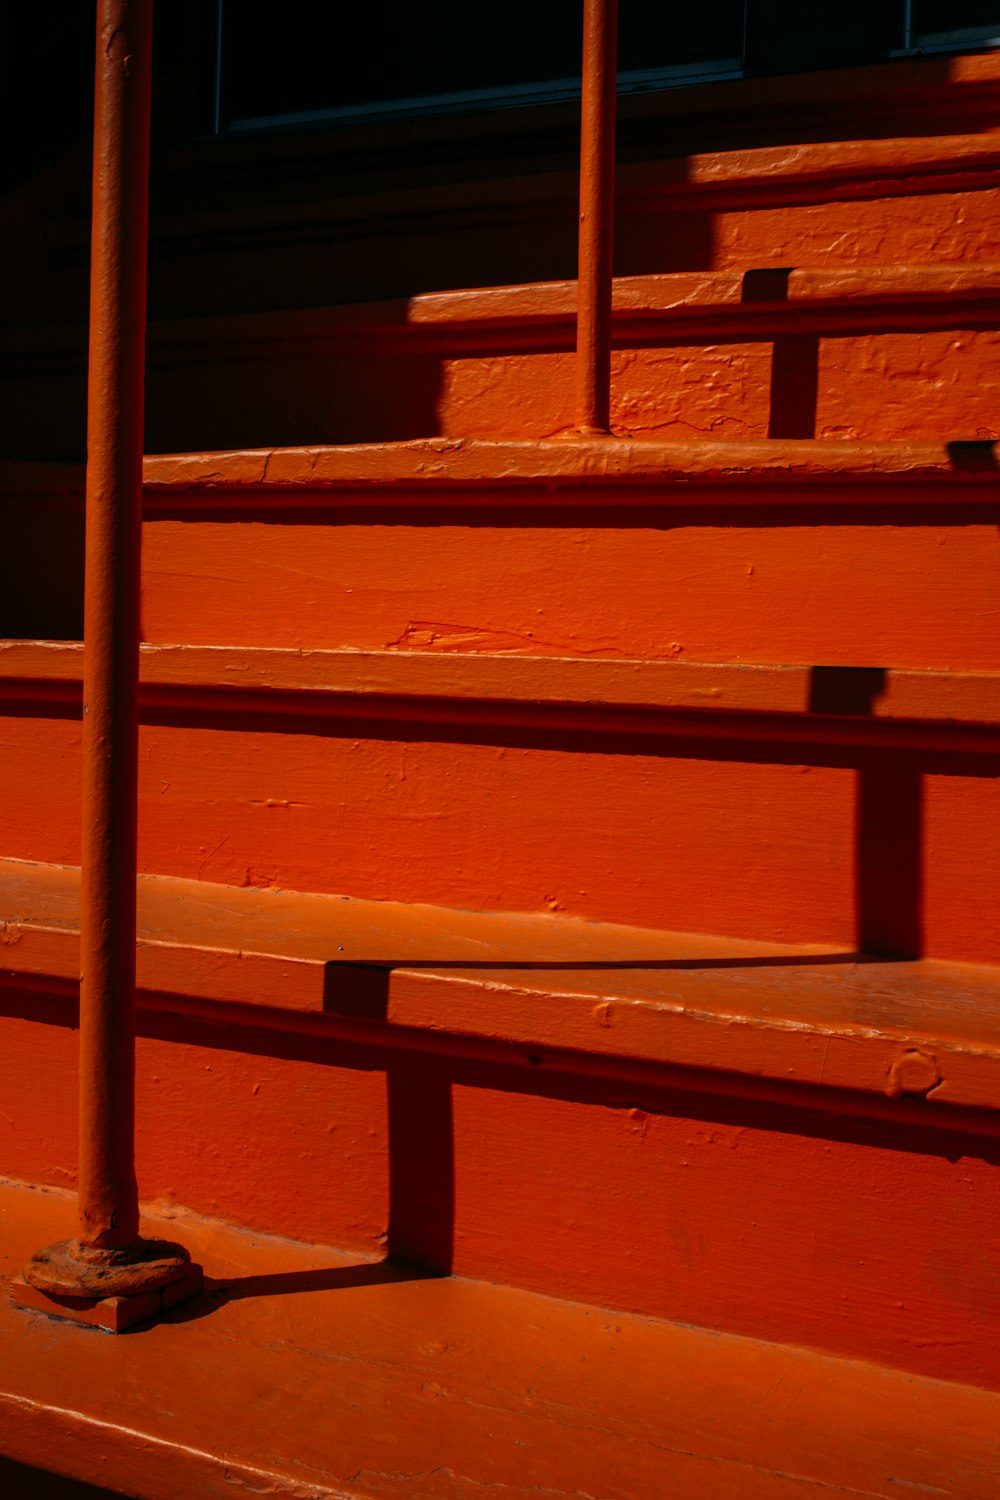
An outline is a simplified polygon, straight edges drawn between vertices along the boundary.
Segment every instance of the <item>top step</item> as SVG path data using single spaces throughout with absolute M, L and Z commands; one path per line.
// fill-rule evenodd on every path
M 182 196 L 150 217 L 151 313 L 156 318 L 327 302 L 334 287 L 339 300 L 362 301 L 411 294 L 419 289 L 555 280 L 575 274 L 578 213 L 578 143 L 555 171 L 550 158 L 494 159 L 485 173 L 481 154 L 428 181 L 427 163 L 416 162 L 406 178 L 353 169 L 340 162 L 294 162 L 293 176 L 253 159 L 244 170 L 252 180 L 236 182 L 223 154 L 203 168 L 198 194 Z M 765 146 L 746 120 L 727 122 L 723 148 L 693 149 L 690 131 L 665 152 L 661 141 L 639 161 L 620 161 L 616 197 L 616 267 L 623 276 L 760 266 L 988 261 L 997 259 L 996 199 L 1000 178 L 1000 144 L 992 130 L 964 134 L 975 120 L 934 127 L 929 110 L 918 125 L 890 116 L 870 139 L 803 139 Z M 49 253 L 58 273 L 52 317 L 77 318 L 85 304 L 89 227 L 84 219 L 51 232 Z M 989 70 L 985 91 L 996 90 L 996 60 L 975 59 Z M 843 134 L 844 122 L 826 120 L 830 135 Z

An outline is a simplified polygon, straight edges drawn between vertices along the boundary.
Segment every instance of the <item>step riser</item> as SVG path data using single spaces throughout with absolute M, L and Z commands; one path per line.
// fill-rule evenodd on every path
M 509 202 L 482 210 L 461 202 L 445 212 L 400 214 L 396 205 L 389 224 L 365 211 L 349 223 L 333 221 L 320 204 L 317 222 L 267 227 L 174 226 L 160 237 L 154 223 L 150 246 L 150 311 L 155 319 L 255 309 L 328 305 L 333 297 L 359 302 L 412 295 L 415 291 L 562 280 L 576 275 L 577 237 L 576 182 L 566 176 L 557 197 L 533 203 Z M 952 179 L 920 172 L 919 159 L 911 177 L 918 190 L 900 193 L 899 165 L 873 179 L 862 171 L 853 182 L 758 183 L 747 192 L 704 185 L 680 194 L 654 187 L 633 199 L 620 189 L 615 228 L 615 268 L 621 276 L 758 267 L 994 262 L 1000 254 L 996 166 L 965 169 L 958 160 Z M 82 244 L 64 251 L 50 291 L 51 322 L 79 322 L 87 303 L 87 273 Z
M 871 183 L 864 197 L 847 190 L 831 201 L 821 186 L 803 195 L 813 201 L 753 205 L 721 204 L 699 211 L 697 196 L 679 222 L 676 207 L 616 225 L 616 272 L 622 275 L 688 270 L 757 267 L 956 263 L 994 260 L 1000 246 L 996 225 L 1000 191 L 991 186 L 956 192 L 930 190 L 921 194 L 882 196 Z
M 997 1140 L 694 1093 L 370 1048 L 142 1012 L 139 1051 L 139 1173 L 144 1198 L 170 1200 L 259 1229 L 372 1252 L 389 1242 L 397 1254 L 425 1265 L 593 1303 L 875 1359 L 946 1378 L 1000 1385 L 1000 1310 L 995 1293 Z M 0 1128 L 5 1171 L 36 1181 L 72 1187 L 75 1156 L 75 1036 L 71 1001 L 3 990 L 3 1112 Z
M 795 332 L 794 310 L 786 334 L 756 339 L 691 331 L 672 342 L 669 329 L 651 346 L 614 354 L 612 426 L 624 436 L 684 440 L 703 437 L 907 440 L 944 436 L 958 440 L 998 436 L 997 389 L 1000 384 L 1000 334 L 967 327 L 959 304 L 939 331 L 843 334 Z M 575 364 L 571 350 L 546 351 L 544 335 L 530 334 L 540 347 L 526 353 L 406 354 L 338 350 L 335 344 L 285 353 L 279 341 L 264 353 L 204 347 L 179 353 L 152 351 L 147 384 L 147 451 L 161 452 L 275 444 L 375 442 L 438 435 L 510 439 L 550 437 L 573 427 Z M 0 449 L 70 459 L 83 453 L 84 369 L 27 375 L 23 358 L 0 370 Z
M 340 719 L 307 720 L 180 709 L 148 710 L 140 748 L 140 867 L 145 871 L 243 886 L 270 886 L 487 910 L 552 911 L 633 925 L 991 963 L 1000 962 L 994 896 L 1000 880 L 1000 757 L 994 752 L 968 756 L 941 751 L 692 740 L 682 736 L 591 734 L 588 754 L 579 754 L 580 732 L 429 724 Z M 0 807 L 0 847 L 8 858 L 78 864 L 80 731 L 73 707 L 48 712 L 10 704 L 0 735 L 1 781 L 18 792 Z
M 833 338 L 791 331 L 775 341 L 716 343 L 701 348 L 699 340 L 617 354 L 612 358 L 612 426 L 616 432 L 634 437 L 685 440 L 699 437 L 756 438 L 766 437 L 901 440 L 947 435 L 957 439 L 993 436 L 997 431 L 996 394 L 1000 379 L 1000 340 L 996 334 L 956 331 Z M 441 434 L 474 437 L 549 437 L 573 427 L 575 362 L 570 352 L 441 360 L 436 390 L 424 388 Z M 349 363 L 330 371 L 327 389 L 332 409 L 338 407 L 337 390 L 349 381 Z M 415 391 L 401 420 L 412 425 L 417 404 Z M 352 441 L 349 418 L 331 441 Z M 380 421 L 392 420 L 383 398 Z M 258 436 L 267 426 L 259 418 L 254 429 Z
M 600 513 L 546 510 L 542 494 L 528 526 L 523 511 L 376 508 L 360 494 L 357 506 L 296 513 L 296 524 L 284 524 L 296 501 L 289 495 L 261 514 L 238 509 L 226 520 L 211 495 L 175 518 L 149 516 L 144 528 L 142 629 L 146 640 L 200 644 L 408 650 L 903 667 L 960 671 L 993 671 L 1000 568 L 994 507 L 962 504 L 969 492 L 943 485 L 930 517 L 915 490 L 913 507 L 882 504 L 857 482 L 858 511 L 817 492 L 810 508 L 760 506 L 720 507 L 720 497 L 687 509 L 635 510 L 635 492 L 614 489 Z M 17 537 L 18 572 L 0 600 L 0 636 L 72 640 L 82 635 L 82 503 L 30 498 L 3 504 Z
M 146 640 L 227 644 L 497 651 L 846 665 L 991 670 L 997 663 L 986 621 L 996 619 L 1000 590 L 1000 560 L 993 509 L 970 510 L 944 488 L 934 524 L 925 524 L 918 509 L 849 518 L 818 495 L 806 521 L 792 509 L 777 517 L 764 491 L 757 513 L 668 510 L 631 516 L 635 524 L 624 530 L 620 511 L 636 498 L 627 491 L 611 491 L 602 517 L 546 516 L 542 496 L 536 521 L 526 527 L 515 512 L 493 522 L 488 512 L 426 513 L 422 526 L 400 512 L 336 512 L 284 526 L 278 509 L 265 519 L 149 519 L 144 530 L 143 630 Z

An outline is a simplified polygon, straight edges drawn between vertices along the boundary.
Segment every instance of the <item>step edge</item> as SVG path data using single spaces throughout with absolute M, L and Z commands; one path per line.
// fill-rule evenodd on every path
M 980 186 L 985 176 L 992 187 L 1000 161 L 1000 139 L 989 133 L 955 132 L 926 137 L 896 136 L 711 150 L 655 162 L 626 162 L 619 168 L 617 199 L 621 212 L 652 203 L 695 201 L 700 206 L 711 206 L 720 195 L 735 201 L 800 195 L 823 187 L 842 192 L 878 182 L 888 194 L 939 191 L 943 185 Z M 352 194 L 303 204 L 199 210 L 190 208 L 153 216 L 150 226 L 151 251 L 170 254 L 192 237 L 209 249 L 214 239 L 227 247 L 235 235 L 247 243 L 302 234 L 336 233 L 348 224 L 367 221 L 377 234 L 395 234 L 408 222 L 492 222 L 498 215 L 508 222 L 514 203 L 526 218 L 561 216 L 576 198 L 578 178 L 574 171 L 554 171 L 489 180 Z M 46 244 L 57 258 L 76 260 L 88 244 L 89 229 L 76 223 L 51 226 Z
M 865 1494 L 895 1492 L 902 1447 L 913 1475 L 933 1479 L 954 1465 L 979 1496 L 992 1476 L 998 1394 L 990 1385 L 946 1379 L 856 1354 L 698 1326 L 455 1276 L 435 1279 L 437 1295 L 426 1310 L 400 1284 L 387 1291 L 389 1344 L 370 1356 L 384 1380 L 362 1379 L 358 1401 L 399 1398 L 408 1378 L 433 1399 L 448 1393 L 418 1384 L 436 1373 L 432 1361 L 469 1343 L 466 1361 L 448 1361 L 461 1396 L 489 1380 L 497 1418 L 538 1414 L 556 1423 L 571 1416 L 577 1443 L 587 1446 L 587 1418 L 605 1411 L 604 1464 L 631 1442 L 664 1443 L 664 1463 L 747 1459 L 744 1481 L 788 1477 L 790 1494 L 817 1485 L 839 1494 L 858 1495 L 855 1459 L 839 1439 L 849 1430 L 864 1454 Z M 266 1308 L 213 1325 L 161 1327 L 130 1349 L 142 1389 L 127 1419 L 100 1376 L 103 1344 L 85 1361 L 79 1329 L 45 1322 L 43 1338 L 35 1315 L 0 1308 L 11 1356 L 0 1380 L 0 1449 L 11 1458 L 155 1500 L 232 1494 L 234 1487 L 315 1500 L 355 1500 L 355 1475 L 333 1475 L 316 1465 L 322 1442 L 297 1458 L 274 1435 L 255 1453 L 238 1423 L 223 1423 L 221 1404 L 212 1419 L 228 1441 L 208 1445 L 189 1420 L 199 1401 L 197 1367 L 211 1367 L 213 1333 L 229 1352 L 258 1343 L 265 1376 L 250 1376 L 243 1387 L 294 1391 L 311 1356 L 347 1356 L 343 1374 L 328 1369 L 330 1395 L 351 1378 L 360 1352 L 346 1335 L 347 1306 L 313 1302 L 288 1313 L 278 1342 Z M 210 1223 L 202 1233 L 196 1216 L 184 1214 L 180 1223 L 210 1273 L 238 1265 L 244 1281 L 273 1274 L 274 1262 L 251 1243 L 257 1236 L 229 1225 Z M 19 1255 L 34 1238 L 55 1232 L 73 1197 L 10 1179 L 0 1182 L 3 1212 Z M 590 1374 L 584 1382 L 541 1376 L 541 1390 L 527 1389 L 510 1350 L 483 1360 L 489 1328 L 515 1329 L 533 1327 L 547 1362 L 562 1348 L 569 1367 L 582 1353 Z M 657 1371 L 668 1382 L 700 1381 L 716 1418 L 679 1447 L 675 1439 L 691 1420 L 685 1401 L 676 1412 L 647 1400 L 648 1381 Z M 782 1443 L 782 1428 L 798 1433 L 803 1423 L 815 1453 L 802 1451 L 790 1474 L 761 1466 L 768 1441 Z M 747 1429 L 760 1419 L 760 1400 L 780 1387 L 760 1442 L 747 1444 Z M 643 1360 L 635 1387 L 622 1387 L 621 1359 Z M 147 1226 L 177 1233 L 177 1220 L 152 1213 Z M 304 1247 L 289 1246 L 278 1266 L 299 1265 Z M 912 1454 L 912 1440 L 922 1430 L 929 1439 L 928 1452 Z M 237 1382 L 233 1400 L 245 1414 L 247 1393 Z M 452 1335 L 441 1349 L 426 1341 L 441 1331 Z M 412 1475 L 405 1492 L 416 1495 L 421 1475 Z M 334 1251 L 321 1256 L 335 1273 Z M 736 1422 L 717 1419 L 730 1410 Z
M 453 486 L 572 488 L 610 485 L 725 484 L 776 483 L 776 490 L 795 483 L 820 485 L 858 480 L 880 485 L 950 481 L 972 489 L 983 488 L 995 499 L 1000 443 L 883 443 L 782 440 L 688 443 L 621 439 L 591 440 L 572 437 L 566 440 L 511 441 L 441 438 L 372 445 L 315 446 L 148 456 L 144 462 L 144 486 L 155 503 L 157 491 L 238 489 L 243 490 L 391 487 L 423 489 Z
M 412 700 L 425 704 L 425 717 L 470 712 L 478 718 L 488 705 L 532 721 L 547 710 L 596 713 L 611 727 L 630 713 L 661 715 L 685 723 L 692 735 L 706 732 L 706 718 L 719 721 L 719 731 L 737 737 L 765 728 L 774 738 L 832 738 L 851 733 L 865 743 L 878 734 L 919 734 L 918 726 L 932 726 L 951 748 L 963 727 L 1000 728 L 1000 672 L 626 658 L 603 658 L 493 653 L 225 646 L 146 642 L 140 649 L 140 670 L 144 702 L 180 704 L 193 695 L 196 706 L 226 708 L 261 701 L 276 715 L 323 713 L 341 698 L 346 712 L 370 712 L 373 700 Z M 0 640 L 0 700 L 34 699 L 77 703 L 82 689 L 83 645 L 71 642 Z M 990 741 L 976 738 L 971 748 L 986 749 Z
M 910 502 L 937 496 L 941 485 L 953 485 L 973 499 L 996 501 L 1000 443 L 994 440 L 895 442 L 807 439 L 669 441 L 625 438 L 589 439 L 568 432 L 565 438 L 497 441 L 457 437 L 433 437 L 400 442 L 210 450 L 145 456 L 143 474 L 146 506 L 176 505 L 210 495 L 220 504 L 228 493 L 236 504 L 306 498 L 311 490 L 319 503 L 330 504 L 330 492 L 341 491 L 355 504 L 355 492 L 392 493 L 396 505 L 410 493 L 422 505 L 424 492 L 436 492 L 440 502 L 484 503 L 474 497 L 515 489 L 526 493 L 526 504 L 606 503 L 604 491 L 619 485 L 652 495 L 652 505 L 703 504 L 696 492 L 708 489 L 714 504 L 759 503 L 763 486 L 769 503 L 813 503 L 816 491 L 834 490 L 841 502 L 860 506 L 870 502 L 857 494 L 861 484 L 884 500 Z M 80 464 L 0 460 L 0 494 L 83 492 L 84 470 Z
M 513 1050 L 537 1068 L 540 1056 L 589 1055 L 608 1067 L 638 1062 L 689 1073 L 728 1074 L 790 1085 L 920 1101 L 930 1125 L 953 1109 L 1000 1112 L 1000 970 L 937 960 L 909 961 L 904 968 L 936 994 L 934 985 L 972 986 L 977 1004 L 993 1004 L 993 1028 L 984 1027 L 985 1010 L 978 1011 L 979 1038 L 963 1035 L 957 1018 L 950 1026 L 881 1025 L 821 1016 L 825 996 L 802 992 L 799 1015 L 767 1015 L 766 1004 L 776 982 L 773 970 L 748 985 L 744 973 L 742 1001 L 751 987 L 765 1008 L 734 1005 L 724 996 L 709 1008 L 683 997 L 683 978 L 672 997 L 619 994 L 613 983 L 578 988 L 587 960 L 556 986 L 544 959 L 533 965 L 541 981 L 531 982 L 499 954 L 473 974 L 457 959 L 444 969 L 402 958 L 389 962 L 326 958 L 286 937 L 281 945 L 242 942 L 242 926 L 252 936 L 254 914 L 265 900 L 290 911 L 301 893 L 248 891 L 169 877 L 140 876 L 140 894 L 178 902 L 219 900 L 243 909 L 239 941 L 225 945 L 139 930 L 138 983 L 147 1007 L 176 1009 L 206 1001 L 253 1015 L 280 1009 L 279 1026 L 298 1014 L 317 1024 L 407 1045 L 409 1032 L 434 1038 L 463 1037 Z M 80 971 L 75 912 L 77 869 L 0 860 L 0 878 L 33 886 L 36 904 L 55 900 L 60 915 L 11 913 L 0 920 L 0 971 L 8 977 L 75 985 Z M 345 910 L 343 898 L 313 895 L 307 905 L 325 932 Z M 331 984 L 341 968 L 366 974 L 361 996 L 331 993 Z M 701 938 L 738 951 L 726 963 L 742 970 L 764 945 Z M 477 914 L 501 934 L 515 914 Z M 797 949 L 803 967 L 828 955 Z M 864 969 L 846 953 L 830 961 Z M 905 1002 L 915 1007 L 923 1002 L 918 988 Z M 593 935 L 600 937 L 602 924 L 581 924 Z M 454 923 L 458 913 L 428 908 Z M 635 931 L 635 939 L 654 940 L 658 934 Z M 625 967 L 642 971 L 642 954 Z M 675 945 L 685 934 L 662 934 Z M 625 929 L 606 928 L 620 941 Z
M 689 272 L 620 277 L 614 283 L 613 321 L 624 327 L 636 321 L 668 329 L 682 323 L 685 336 L 698 333 L 703 319 L 767 322 L 769 318 L 825 313 L 837 318 L 836 331 L 843 332 L 843 318 L 856 314 L 867 330 L 880 309 L 903 308 L 920 326 L 927 316 L 964 317 L 967 303 L 986 303 L 995 317 L 1000 303 L 1000 262 L 968 263 L 916 264 Z M 554 328 L 568 348 L 573 344 L 576 306 L 576 281 L 555 281 L 418 294 L 408 300 L 178 318 L 153 322 L 148 333 L 149 361 L 190 345 L 203 355 L 206 344 L 245 346 L 281 341 L 273 356 L 287 357 L 287 341 L 304 344 L 369 341 L 397 343 L 399 349 L 423 350 L 431 339 L 439 343 L 449 330 L 485 336 L 519 329 L 548 345 Z M 0 330 L 0 358 L 84 356 L 87 327 L 74 324 Z M 786 278 L 779 296 L 747 295 L 754 287 L 748 277 Z

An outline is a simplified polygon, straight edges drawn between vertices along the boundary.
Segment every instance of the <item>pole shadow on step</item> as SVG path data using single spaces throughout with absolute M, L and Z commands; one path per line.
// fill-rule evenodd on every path
M 860 952 L 889 958 L 914 959 L 923 954 L 923 885 L 922 770 L 910 751 L 888 748 L 863 751 L 858 761 L 855 822 L 856 945 Z M 872 716 L 877 699 L 885 689 L 887 673 L 884 668 L 838 667 L 813 667 L 811 677 L 809 710 L 820 715 Z

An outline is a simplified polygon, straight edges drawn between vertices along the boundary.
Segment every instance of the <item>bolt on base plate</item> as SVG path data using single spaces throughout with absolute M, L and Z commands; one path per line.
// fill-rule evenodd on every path
M 51 1245 L 32 1257 L 21 1276 L 11 1283 L 11 1297 L 16 1305 L 54 1317 L 63 1318 L 118 1332 L 136 1323 L 156 1317 L 161 1312 L 198 1294 L 203 1288 L 203 1268 L 192 1263 L 186 1249 L 171 1242 L 149 1240 L 119 1250 L 101 1250 L 70 1240 Z

